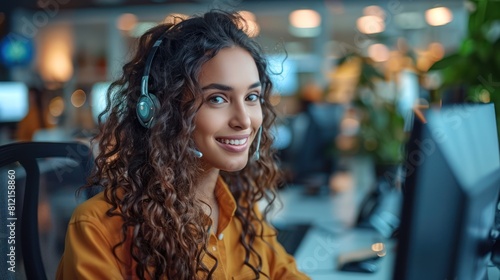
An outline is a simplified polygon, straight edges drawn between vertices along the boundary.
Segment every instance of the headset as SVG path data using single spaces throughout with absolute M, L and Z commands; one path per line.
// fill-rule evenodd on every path
M 163 33 L 154 43 L 150 52 L 147 58 L 143 76 L 141 82 L 141 93 L 136 107 L 136 111 L 138 119 L 141 125 L 146 128 L 149 128 L 153 125 L 155 117 L 160 108 L 160 103 L 158 98 L 153 94 L 148 91 L 148 86 L 149 75 L 154 57 L 159 47 L 168 33 Z

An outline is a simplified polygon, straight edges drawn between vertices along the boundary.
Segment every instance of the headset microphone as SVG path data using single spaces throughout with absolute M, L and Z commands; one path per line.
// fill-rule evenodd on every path
M 252 157 L 252 160 L 255 161 L 259 160 L 260 158 L 260 147 L 262 132 L 262 124 L 259 128 L 257 136 L 257 142 L 256 149 Z M 260 100 L 261 104 L 264 104 L 264 100 L 261 96 Z
M 257 136 L 257 142 L 256 149 L 252 157 L 252 160 L 255 161 L 259 160 L 260 158 L 260 146 L 262 131 L 262 125 L 259 129 Z
M 187 148 L 194 154 L 194 156 L 198 158 L 202 158 L 203 156 L 203 152 L 202 154 L 199 150 L 191 148 Z

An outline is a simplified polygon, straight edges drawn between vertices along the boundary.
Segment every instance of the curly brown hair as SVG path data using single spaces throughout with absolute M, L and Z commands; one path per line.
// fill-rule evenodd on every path
M 244 20 L 236 13 L 213 10 L 202 15 L 183 20 L 174 24 L 161 24 L 147 31 L 138 41 L 137 49 L 131 61 L 124 65 L 121 77 L 113 83 L 108 91 L 107 107 L 99 118 L 100 132 L 96 138 L 100 151 L 96 159 L 96 167 L 88 186 L 99 185 L 104 188 L 105 198 L 112 206 L 106 213 L 110 216 L 120 216 L 123 220 L 123 240 L 114 247 L 115 258 L 117 248 L 130 242 L 129 252 L 137 264 L 135 272 L 139 278 L 197 279 L 201 277 L 211 279 L 218 261 L 207 249 L 208 231 L 202 219 L 204 213 L 200 201 L 195 199 L 195 188 L 201 169 L 200 161 L 189 152 L 196 147 L 192 138 L 195 115 L 200 105 L 201 92 L 198 80 L 201 66 L 216 55 L 221 49 L 237 46 L 249 52 L 255 61 L 262 86 L 263 114 L 262 134 L 259 161 L 249 161 L 245 168 L 237 172 L 220 172 L 238 204 L 235 216 L 242 224 L 240 241 L 245 250 L 245 264 L 255 272 L 256 279 L 261 277 L 262 260 L 258 251 L 253 248 L 254 240 L 263 237 L 262 226 L 276 196 L 276 187 L 282 177 L 277 167 L 275 151 L 271 147 L 273 139 L 270 129 L 277 115 L 269 102 L 272 86 L 266 60 L 258 43 L 246 35 Z M 152 62 L 148 91 L 158 96 L 161 106 L 152 128 L 146 129 L 138 121 L 136 111 L 147 54 L 154 43 L 162 34 L 166 34 Z M 255 209 L 256 202 L 263 199 L 268 200 L 268 205 L 260 218 Z M 216 261 L 214 267 L 206 267 L 201 260 L 206 255 Z M 256 151 L 256 140 L 250 147 L 250 156 Z M 250 257 L 260 260 L 256 267 L 250 263 Z

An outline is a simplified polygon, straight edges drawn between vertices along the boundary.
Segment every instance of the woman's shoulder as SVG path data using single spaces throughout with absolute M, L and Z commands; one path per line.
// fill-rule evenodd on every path
M 83 202 L 77 206 L 73 213 L 70 223 L 75 223 L 88 222 L 96 225 L 100 224 L 106 227 L 121 223 L 122 219 L 118 216 L 115 215 L 113 216 L 108 215 L 108 211 L 113 206 L 105 199 L 104 192 L 100 192 L 91 198 Z

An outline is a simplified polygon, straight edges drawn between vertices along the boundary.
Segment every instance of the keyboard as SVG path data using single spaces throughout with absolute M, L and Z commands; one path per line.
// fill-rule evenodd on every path
M 294 255 L 297 249 L 310 228 L 311 228 L 311 224 L 289 224 L 291 225 L 275 226 L 278 232 L 277 238 L 280 243 L 285 249 L 289 254 Z

